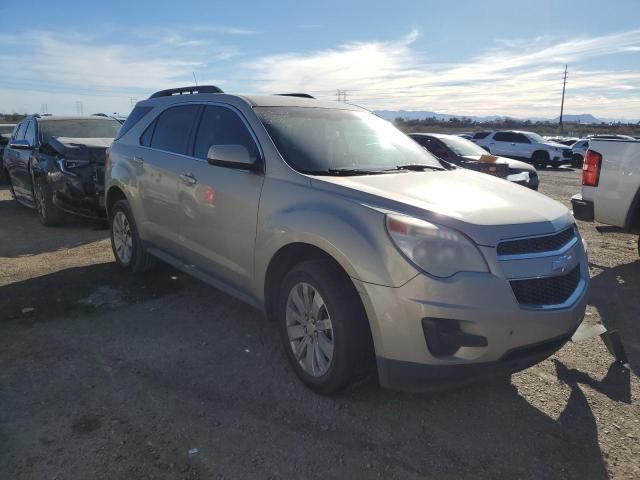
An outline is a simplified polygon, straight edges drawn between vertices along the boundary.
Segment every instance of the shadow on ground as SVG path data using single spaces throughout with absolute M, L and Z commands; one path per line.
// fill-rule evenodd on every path
M 45 227 L 39 221 L 35 211 L 18 203 L 10 197 L 8 187 L 4 186 L 0 188 L 0 257 L 16 257 L 24 255 L 36 255 L 41 253 L 54 251 L 64 248 L 71 248 L 108 238 L 108 231 L 104 222 L 89 220 L 66 214 L 64 223 L 56 227 Z M 2 228 L 2 225 L 11 225 L 11 228 Z
M 589 304 L 594 306 L 598 310 L 603 324 L 609 330 L 618 330 L 629 360 L 629 364 L 636 375 L 640 375 L 640 328 L 638 328 L 638 320 L 640 316 L 640 302 L 638 296 L 640 292 L 640 260 L 610 268 L 591 263 L 590 266 L 602 271 L 591 279 L 589 295 Z

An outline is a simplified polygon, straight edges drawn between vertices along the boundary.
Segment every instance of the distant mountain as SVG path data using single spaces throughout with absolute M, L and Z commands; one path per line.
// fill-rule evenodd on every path
M 396 111 L 388 110 L 380 110 L 373 112 L 378 116 L 387 120 L 392 121 L 398 118 L 402 118 L 406 120 L 423 120 L 426 118 L 436 118 L 437 120 L 446 121 L 452 118 L 467 118 L 481 122 L 492 121 L 503 118 L 503 116 L 486 116 L 482 117 L 466 115 L 445 114 L 429 111 L 414 111 L 400 110 Z
M 549 121 L 555 123 L 559 122 L 559 116 L 553 119 L 540 117 L 519 118 L 510 116 L 499 115 L 481 116 L 450 114 L 446 114 L 430 111 L 389 110 L 378 110 L 373 113 L 387 120 L 392 121 L 398 118 L 402 118 L 406 120 L 423 120 L 426 118 L 435 118 L 441 121 L 447 121 L 452 118 L 468 118 L 474 121 L 481 122 L 488 122 L 508 118 L 513 118 L 514 120 Z M 596 118 L 591 114 L 568 114 L 563 116 L 563 122 L 568 123 L 593 124 L 598 124 L 602 122 L 609 123 L 621 122 L 624 123 L 637 123 L 639 119 Z
M 563 115 L 563 122 L 566 123 L 594 124 L 598 124 L 603 122 L 604 120 L 599 119 L 590 114 L 581 114 L 577 115 Z M 555 122 L 559 122 L 559 117 L 557 117 L 551 121 Z

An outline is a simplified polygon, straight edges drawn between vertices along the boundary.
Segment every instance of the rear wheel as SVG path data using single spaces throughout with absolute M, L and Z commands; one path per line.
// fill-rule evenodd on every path
M 532 162 L 534 166 L 538 169 L 546 167 L 549 163 L 549 154 L 546 152 L 542 151 L 538 151 L 533 154 L 532 158 Z
M 583 164 L 583 156 L 579 154 L 574 154 L 572 157 L 572 164 L 571 164 L 573 168 L 582 168 Z
M 40 222 L 46 226 L 55 226 L 61 224 L 64 218 L 64 212 L 53 203 L 53 193 L 51 187 L 45 177 L 32 177 L 34 201 Z
M 300 263 L 286 275 L 280 293 L 278 305 L 278 319 L 287 356 L 297 375 L 309 388 L 318 393 L 328 395 L 365 376 L 373 364 L 373 350 L 368 321 L 359 297 L 348 276 L 330 261 L 317 260 Z
M 132 272 L 143 272 L 152 268 L 156 262 L 155 257 L 151 256 L 143 246 L 138 234 L 135 222 L 127 201 L 121 200 L 114 204 L 110 213 L 110 233 L 112 250 L 114 254 L 116 261 L 120 266 Z

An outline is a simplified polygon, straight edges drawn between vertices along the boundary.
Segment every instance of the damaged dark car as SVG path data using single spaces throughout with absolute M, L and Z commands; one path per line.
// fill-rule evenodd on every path
M 65 213 L 100 219 L 105 218 L 104 199 L 104 174 L 106 151 L 122 125 L 115 119 L 96 116 L 31 116 L 22 121 L 15 130 L 3 155 L 3 165 L 13 197 L 22 204 L 37 210 L 40 221 L 48 227 L 62 223 Z

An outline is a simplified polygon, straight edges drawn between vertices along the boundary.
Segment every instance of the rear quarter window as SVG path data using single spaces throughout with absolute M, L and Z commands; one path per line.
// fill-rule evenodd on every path
M 148 113 L 153 109 L 153 107 L 147 106 L 136 106 L 132 111 L 120 129 L 116 138 L 116 139 L 120 138 L 125 134 L 143 118 Z

